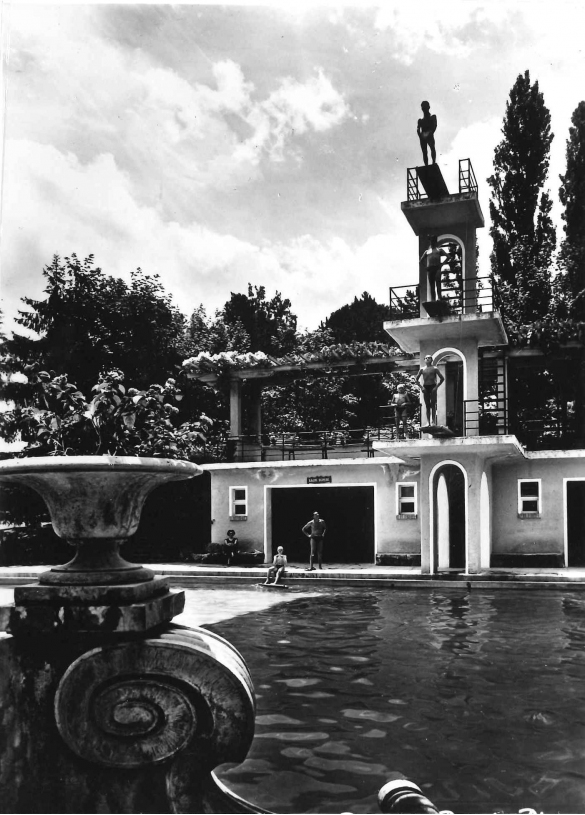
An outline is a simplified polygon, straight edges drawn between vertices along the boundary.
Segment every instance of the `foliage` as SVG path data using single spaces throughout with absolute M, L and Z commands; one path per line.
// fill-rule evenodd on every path
M 367 292 L 363 292 L 360 298 L 355 297 L 352 303 L 343 306 L 330 314 L 322 324 L 322 328 L 328 329 L 331 333 L 333 342 L 346 343 L 358 341 L 365 342 L 379 341 L 387 343 L 391 340 L 382 327 L 383 322 L 393 319 L 389 306 L 377 303 L 375 299 Z
M 503 139 L 496 148 L 494 158 L 494 174 L 487 180 L 493 193 L 490 201 L 491 231 L 494 247 L 491 259 L 493 275 L 502 293 L 502 308 L 506 321 L 516 323 L 544 317 L 548 313 L 551 294 L 551 262 L 556 243 L 556 233 L 550 215 L 552 203 L 547 192 L 541 191 L 548 174 L 550 144 L 553 137 L 550 127 L 550 112 L 546 107 L 537 82 L 531 85 L 529 71 L 519 75 L 510 93 L 502 128 Z
M 245 353 L 250 350 L 250 339 L 242 323 L 238 320 L 233 324 L 226 324 L 223 320 L 221 310 L 216 310 L 214 319 L 208 316 L 202 303 L 192 314 L 186 327 L 183 348 L 183 357 L 193 357 L 200 353 L 211 355 L 227 352 Z
M 563 346 L 570 342 L 585 343 L 585 322 L 578 322 L 574 320 L 560 320 L 551 314 L 544 319 L 510 328 L 508 334 L 510 345 L 520 348 L 532 347 L 540 349 L 545 353 L 556 352 Z
M 562 218 L 565 222 L 565 233 L 570 243 L 585 243 L 585 101 L 581 101 L 573 113 L 571 119 L 573 126 L 569 128 L 569 138 L 566 145 L 566 152 L 567 166 L 566 173 L 560 177 L 562 184 L 559 191 L 561 201 L 565 208 Z
M 279 291 L 268 301 L 265 286 L 255 287 L 248 285 L 248 295 L 241 293 L 233 293 L 222 309 L 216 310 L 213 318 L 208 316 L 202 304 L 193 311 L 186 327 L 183 346 L 183 357 L 194 357 L 201 353 L 211 356 L 224 353 L 243 354 L 250 352 L 278 355 L 292 351 L 296 344 L 296 316 L 292 314 L 290 301 L 282 298 Z
M 248 284 L 248 295 L 232 293 L 221 312 L 221 316 L 225 324 L 233 329 L 243 330 L 249 338 L 249 350 L 253 352 L 261 351 L 271 355 L 283 355 L 293 350 L 296 343 L 297 316 L 292 313 L 290 300 L 283 298 L 278 291 L 269 301 L 266 297 L 265 286 L 256 287 Z
M 288 384 L 269 387 L 264 390 L 262 404 L 264 429 L 267 434 L 276 434 L 293 431 L 306 432 L 321 430 L 364 428 L 370 426 L 377 426 L 380 420 L 380 407 L 387 403 L 399 382 L 410 384 L 411 377 L 398 373 L 363 376 L 349 376 L 342 368 L 292 378 Z M 346 344 L 330 344 L 333 337 L 333 329 L 321 327 L 315 331 L 299 335 L 296 358 L 329 360 L 388 356 L 389 349 L 380 343 L 370 342 L 350 342 Z
M 177 416 L 179 409 L 175 403 L 180 402 L 182 395 L 172 378 L 163 385 L 152 385 L 143 391 L 123 386 L 124 374 L 115 368 L 101 376 L 89 399 L 64 375 L 51 378 L 48 372 L 30 373 L 28 404 L 0 413 L 0 436 L 10 442 L 20 437 L 27 445 L 20 455 L 132 455 L 201 460 L 204 452 L 205 438 L 204 432 L 212 422 L 204 415 L 196 422 L 186 422 L 178 425 Z
M 559 283 L 567 302 L 567 313 L 578 319 L 585 319 L 585 101 L 581 101 L 573 113 L 571 120 L 573 125 L 569 130 L 569 138 L 566 144 L 566 173 L 560 177 L 562 183 L 559 192 L 560 199 L 565 208 L 562 217 L 565 222 L 565 237 L 560 249 L 558 261 L 560 273 Z
M 61 260 L 58 256 L 42 271 L 47 283 L 43 300 L 22 298 L 28 309 L 20 312 L 16 321 L 35 336 L 17 334 L 5 343 L 5 352 L 13 370 L 22 371 L 26 365 L 35 365 L 58 374 L 67 373 L 84 390 L 90 388 L 102 370 L 122 367 L 138 387 L 146 387 L 151 381 L 160 381 L 173 373 L 180 360 L 179 352 L 183 331 L 184 318 L 164 291 L 157 276 L 149 277 L 139 269 L 132 272 L 130 285 L 106 274 L 94 264 L 93 254 L 81 261 L 74 254 Z M 14 396 L 9 387 L 8 396 Z

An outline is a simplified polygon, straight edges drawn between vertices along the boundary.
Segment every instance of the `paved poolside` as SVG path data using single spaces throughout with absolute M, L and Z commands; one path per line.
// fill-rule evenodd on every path
M 537 568 L 491 569 L 475 574 L 453 571 L 434 575 L 422 574 L 420 567 L 377 566 L 369 564 L 328 564 L 321 570 L 307 572 L 305 564 L 292 564 L 287 571 L 287 583 L 298 584 L 309 584 L 314 581 L 358 585 L 363 581 L 394 588 L 422 587 L 461 588 L 465 586 L 470 589 L 488 586 L 492 588 L 560 588 L 572 590 L 585 590 L 585 568 Z M 266 579 L 267 566 L 247 567 L 196 564 L 192 563 L 161 563 L 146 565 L 160 575 L 169 577 L 172 585 L 191 587 L 207 583 L 220 584 L 255 584 Z M 52 567 L 46 565 L 38 566 L 22 566 L 0 567 L 0 586 L 20 585 L 36 580 L 40 574 Z

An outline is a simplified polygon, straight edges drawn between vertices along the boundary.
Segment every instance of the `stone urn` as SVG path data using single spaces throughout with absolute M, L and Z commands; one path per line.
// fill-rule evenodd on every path
M 121 631 L 145 630 L 155 624 L 170 620 L 183 609 L 184 592 L 169 592 L 167 579 L 155 576 L 152 570 L 127 562 L 120 553 L 121 544 L 137 531 L 142 509 L 147 497 L 158 485 L 191 478 L 203 472 L 197 465 L 184 461 L 151 458 L 104 456 L 56 456 L 0 461 L 0 482 L 22 484 L 35 490 L 47 503 L 54 531 L 77 549 L 71 561 L 41 574 L 38 585 L 21 587 L 15 590 L 15 605 L 5 629 L 14 632 L 20 625 L 30 628 L 41 626 L 45 631 L 62 628 L 84 631 L 100 630 Z
M 0 480 L 25 485 L 40 494 L 47 504 L 55 533 L 77 548 L 76 556 L 68 563 L 41 575 L 40 583 L 44 585 L 112 585 L 151 581 L 155 575 L 152 571 L 125 561 L 119 553 L 120 545 L 137 531 L 143 506 L 148 495 L 158 486 L 173 481 L 188 479 L 200 474 L 202 470 L 194 463 L 167 459 L 106 456 L 59 456 L 0 461 Z

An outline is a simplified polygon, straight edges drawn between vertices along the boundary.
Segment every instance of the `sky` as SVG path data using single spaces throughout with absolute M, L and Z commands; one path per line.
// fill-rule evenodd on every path
M 458 159 L 472 159 L 487 227 L 480 231 L 480 273 L 489 273 L 489 189 L 487 183 L 511 85 L 526 69 L 539 84 L 552 117 L 553 140 L 549 181 L 559 236 L 562 232 L 558 191 L 572 111 L 585 96 L 585 5 L 581 1 L 391 2 L 380 5 L 293 3 L 264 5 L 156 4 L 2 4 L 3 160 L 0 248 L 0 291 L 5 329 L 11 330 L 22 296 L 43 297 L 43 268 L 55 255 L 95 255 L 95 263 L 107 273 L 127 279 L 135 267 L 158 276 L 180 310 L 188 316 L 201 302 L 210 314 L 250 283 L 290 298 L 301 328 L 314 328 L 333 311 L 365 291 L 386 304 L 389 287 L 414 283 L 418 276 L 418 243 L 399 208 L 406 195 L 406 170 L 422 162 L 415 129 L 422 99 L 438 117 L 437 159 L 449 188 L 456 192 Z

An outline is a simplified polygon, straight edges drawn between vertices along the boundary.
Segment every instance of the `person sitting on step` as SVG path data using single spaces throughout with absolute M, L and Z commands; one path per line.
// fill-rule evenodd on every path
M 272 566 L 269 568 L 265 585 L 275 585 L 279 583 L 284 576 L 287 563 L 287 558 L 284 554 L 284 550 L 282 546 L 277 547 L 277 553 L 274 557 Z
M 239 542 L 234 529 L 227 530 L 227 536 L 224 540 L 222 548 L 224 556 L 227 558 L 227 566 L 230 566 L 235 558 L 239 550 Z

